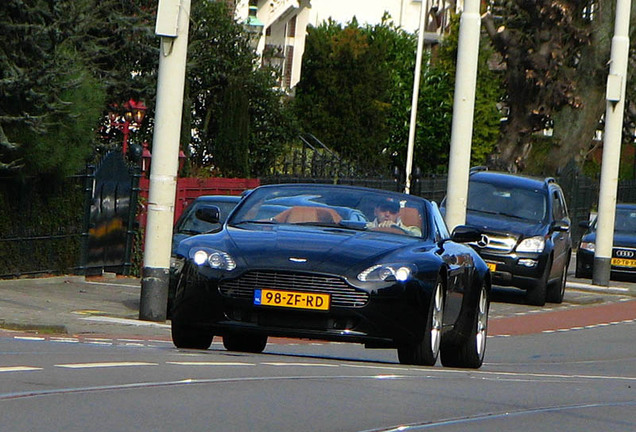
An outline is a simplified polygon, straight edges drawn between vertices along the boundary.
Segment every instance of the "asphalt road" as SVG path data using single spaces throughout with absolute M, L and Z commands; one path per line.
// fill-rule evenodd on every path
M 209 351 L 176 350 L 171 343 L 168 323 L 146 323 L 137 321 L 139 290 L 138 280 L 105 278 L 100 280 L 56 280 L 36 286 L 29 282 L 0 283 L 0 350 L 0 431 L 352 431 L 425 430 L 450 431 L 636 431 L 636 302 L 633 284 L 619 284 L 610 289 L 589 286 L 589 281 L 570 278 L 564 302 L 540 308 L 526 305 L 521 291 L 499 287 L 494 288 L 485 364 L 478 370 L 400 366 L 395 350 L 368 350 L 356 345 L 273 338 L 262 355 L 226 352 L 217 337 Z
M 572 331 L 489 338 L 486 364 L 479 370 L 413 367 L 398 365 L 393 350 L 364 350 L 361 346 L 345 344 L 270 343 L 265 353 L 258 355 L 225 352 L 217 341 L 209 351 L 176 350 L 167 342 L 148 341 L 144 344 L 96 344 L 0 337 L 0 412 L 3 431 L 195 431 L 343 431 L 410 430 L 469 431 L 495 430 L 502 431 L 635 431 L 636 371 L 635 325 L 633 321 Z
M 636 301 L 626 295 L 570 290 L 563 304 L 539 308 L 523 305 L 517 291 L 498 288 L 495 292 L 485 364 L 478 370 L 399 366 L 395 350 L 366 350 L 360 345 L 273 339 L 261 355 L 226 352 L 218 339 L 208 351 L 175 350 L 162 328 L 155 328 L 155 335 L 120 336 L 96 335 L 87 336 L 6 332 L 0 334 L 0 414 L 2 431 L 348 431 L 428 430 L 447 431 L 636 431 Z

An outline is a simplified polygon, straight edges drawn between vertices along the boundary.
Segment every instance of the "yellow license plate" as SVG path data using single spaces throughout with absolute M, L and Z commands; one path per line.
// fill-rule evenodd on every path
M 329 310 L 330 294 L 324 294 L 312 293 L 289 291 L 264 289 L 258 290 L 254 291 L 254 304 L 258 305 L 282 307 L 302 309 L 319 310 Z
M 496 263 L 492 263 L 488 262 L 486 263 L 491 272 L 497 271 L 496 270 L 496 265 L 497 267 Z
M 616 258 L 612 258 L 611 261 L 611 265 L 615 266 L 626 267 L 636 267 L 636 260 L 632 259 Z

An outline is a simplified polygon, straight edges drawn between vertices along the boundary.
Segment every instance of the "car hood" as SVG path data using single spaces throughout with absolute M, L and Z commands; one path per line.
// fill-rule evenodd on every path
M 364 231 L 357 231 L 334 228 L 304 227 L 281 225 L 246 229 L 229 227 L 215 235 L 200 235 L 184 241 L 180 245 L 180 253 L 194 246 L 201 246 L 221 249 L 231 254 L 240 264 L 252 269 L 261 268 L 301 271 L 318 271 L 343 275 L 353 268 L 380 260 L 388 255 L 393 254 L 391 258 L 399 261 L 402 255 L 412 253 L 412 249 L 425 247 L 422 240 L 411 237 Z
M 468 212 L 466 216 L 466 224 L 477 228 L 487 233 L 488 232 L 508 234 L 519 236 L 529 237 L 544 234 L 544 225 L 540 222 L 529 221 L 501 216 L 494 217 L 490 215 L 483 215 L 479 213 Z
M 616 233 L 615 231 L 613 238 L 613 246 L 616 247 L 629 247 L 636 248 L 636 233 L 621 233 L 623 232 Z M 589 242 L 596 242 L 596 232 L 586 233 L 582 238 L 582 241 Z

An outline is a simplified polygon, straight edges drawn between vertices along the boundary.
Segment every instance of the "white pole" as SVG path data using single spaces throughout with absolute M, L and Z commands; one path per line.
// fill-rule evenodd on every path
M 465 223 L 470 165 L 471 145 L 473 126 L 476 81 L 477 77 L 478 59 L 481 18 L 479 14 L 479 0 L 466 0 L 464 4 L 464 10 L 461 16 L 459 33 L 457 63 L 450 148 L 445 220 L 450 230 Z
M 190 11 L 190 0 L 160 0 L 156 31 L 161 38 L 155 122 L 153 140 L 149 195 L 147 207 L 148 212 L 146 230 L 140 305 L 140 320 L 165 321 L 166 316 L 173 221 L 178 167 L 178 159 L 185 77 Z
M 610 64 L 610 68 L 607 83 L 604 140 L 602 159 L 600 189 L 597 223 L 597 229 L 593 275 L 593 284 L 598 285 L 609 285 L 615 216 L 616 202 L 623 120 L 629 49 L 630 0 L 617 0 L 615 23 L 615 33 L 612 40 Z
M 411 177 L 413 161 L 415 133 L 417 118 L 417 110 L 419 95 L 419 89 L 424 39 L 425 26 L 427 7 L 427 0 L 422 0 L 419 27 L 417 51 L 416 52 L 416 61 L 414 73 L 414 77 L 410 123 L 407 151 L 407 155 L 405 171 L 405 184 L 404 193 L 409 194 L 411 186 Z

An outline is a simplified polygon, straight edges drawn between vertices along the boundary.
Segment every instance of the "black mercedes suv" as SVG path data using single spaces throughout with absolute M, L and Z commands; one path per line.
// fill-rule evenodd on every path
M 471 170 L 467 205 L 466 224 L 478 227 L 483 233 L 481 240 L 472 245 L 488 264 L 492 272 L 493 284 L 516 287 L 526 290 L 526 299 L 529 304 L 543 306 L 546 302 L 561 303 L 564 296 L 568 267 L 572 250 L 570 220 L 562 190 L 553 178 L 535 178 L 490 171 L 481 168 Z

